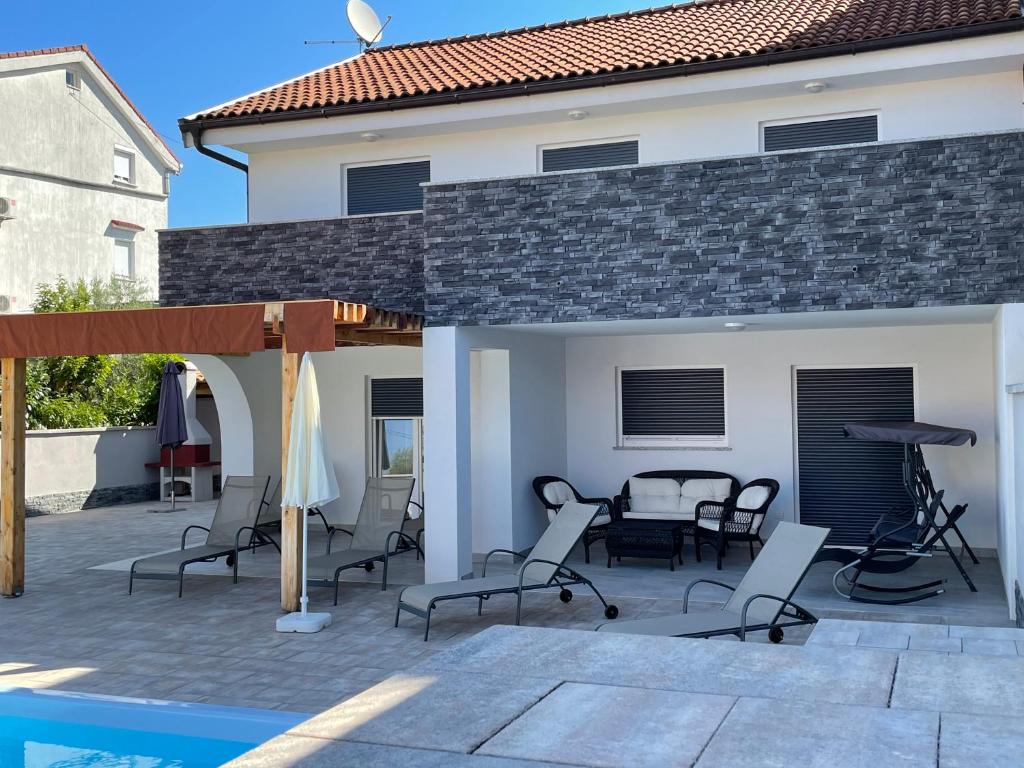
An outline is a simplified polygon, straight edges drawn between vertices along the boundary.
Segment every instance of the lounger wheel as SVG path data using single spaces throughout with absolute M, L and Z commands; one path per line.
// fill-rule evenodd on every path
M 768 630 L 768 637 L 771 643 L 778 644 L 782 642 L 784 638 L 784 633 L 782 629 L 778 627 L 773 627 Z
M 374 571 L 375 567 L 374 563 L 370 562 L 371 563 L 367 563 L 363 566 L 366 572 L 370 572 Z
M 607 619 L 612 620 L 617 618 L 619 614 L 619 609 L 614 605 L 607 605 L 604 611 L 604 614 Z
M 559 594 L 559 599 L 564 603 L 570 603 L 573 597 L 573 593 L 569 589 L 563 588 Z
M 235 562 L 235 558 L 233 554 L 231 554 L 227 556 L 226 561 L 226 566 L 230 568 L 231 567 L 233 567 Z

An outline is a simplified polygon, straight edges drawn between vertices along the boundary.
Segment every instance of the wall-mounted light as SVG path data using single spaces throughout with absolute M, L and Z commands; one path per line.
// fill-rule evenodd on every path
M 821 92 L 826 89 L 827 85 L 826 83 L 819 81 L 813 81 L 805 84 L 803 89 L 810 94 L 816 94 Z
M 568 111 L 567 115 L 570 120 L 577 121 L 583 120 L 587 118 L 589 114 L 586 110 L 578 109 Z
M 361 134 L 362 140 L 368 142 L 376 142 L 382 138 L 381 134 L 376 132 L 366 132 Z

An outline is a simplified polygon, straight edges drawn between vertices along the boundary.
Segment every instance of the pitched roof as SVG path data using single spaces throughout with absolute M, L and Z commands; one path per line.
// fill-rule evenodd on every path
M 979 34 L 1003 23 L 1021 20 L 1021 0 L 707 0 L 703 1 L 499 32 L 371 49 L 358 56 L 186 118 L 182 123 L 335 108 L 350 108 L 444 94 L 465 94 L 474 90 L 481 96 L 497 96 L 517 85 L 561 82 L 562 87 L 585 86 L 584 78 L 738 59 L 735 64 L 758 64 L 760 56 L 847 45 L 834 53 L 850 53 L 849 46 L 874 41 L 911 42 L 907 36 L 943 30 L 960 30 L 966 34 Z
M 99 71 L 151 133 L 155 140 L 159 142 L 180 166 L 180 160 L 165 140 L 156 130 L 143 114 L 100 63 L 85 43 L 76 45 L 10 52 L 0 52 L 0 60 L 15 59 L 69 53 L 83 53 Z

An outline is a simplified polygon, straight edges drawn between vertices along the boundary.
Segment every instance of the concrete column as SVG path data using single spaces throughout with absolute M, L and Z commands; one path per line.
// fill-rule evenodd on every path
M 424 427 L 424 494 L 426 505 L 425 530 L 425 579 L 427 583 L 460 579 L 472 573 L 470 386 L 469 350 L 458 328 L 426 328 L 423 333 Z
M 1017 618 L 1015 594 L 1018 583 L 1024 590 L 1024 304 L 1001 305 L 994 325 L 995 393 L 997 432 L 998 520 L 998 554 L 1008 601 L 1010 618 Z

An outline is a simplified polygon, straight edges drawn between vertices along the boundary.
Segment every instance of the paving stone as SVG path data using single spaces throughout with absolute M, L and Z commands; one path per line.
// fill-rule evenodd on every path
M 910 709 L 985 715 L 1024 717 L 1024 662 L 1019 658 L 1004 658 L 989 656 L 948 655 L 909 652 L 901 654 L 892 693 L 891 706 L 897 709 Z
M 940 637 L 924 637 L 910 636 L 909 650 L 942 652 L 959 654 L 962 650 L 962 641 L 960 638 Z
M 1007 768 L 1024 764 L 1024 722 L 1019 718 L 969 715 L 954 713 L 942 713 L 941 718 L 940 754 L 939 768 Z
M 956 637 L 978 639 L 1009 640 L 1024 640 L 1024 629 L 1009 627 L 965 626 L 955 626 L 949 626 L 949 637 Z
M 1003 656 L 1018 657 L 1017 644 L 1011 639 L 994 639 L 967 637 L 962 639 L 963 653 L 969 655 Z
M 541 768 L 547 764 L 457 753 L 329 740 L 286 734 L 270 741 L 260 747 L 226 764 L 224 768 L 332 768 L 452 768 Z
M 938 714 L 846 705 L 812 704 L 744 698 L 739 700 L 721 725 L 696 764 L 696 768 L 756 768 L 760 766 L 814 768 L 876 768 L 880 766 L 910 768 L 935 768 L 939 721 Z
M 567 683 L 561 686 L 483 745 L 476 753 L 515 758 L 541 760 L 602 768 L 615 768 L 627 764 L 633 768 L 656 768 L 689 767 L 697 758 L 735 702 L 734 697 L 596 685 Z
M 909 633 L 883 629 L 877 630 L 870 626 L 862 630 L 857 643 L 857 647 L 902 650 L 909 648 L 910 637 Z
M 897 653 L 864 648 L 838 657 L 833 646 L 774 646 L 750 643 L 724 643 L 704 640 L 596 633 L 557 629 L 500 627 L 488 628 L 455 648 L 436 655 L 413 671 L 453 669 L 506 675 L 510 678 L 528 676 L 615 685 L 647 687 L 738 696 L 745 695 L 841 703 L 852 700 L 876 706 L 886 707 Z
M 291 733 L 319 738 L 464 752 L 469 753 L 557 686 L 557 681 L 454 672 L 439 675 L 407 673 L 396 675 L 349 699 L 344 703 L 297 726 Z

